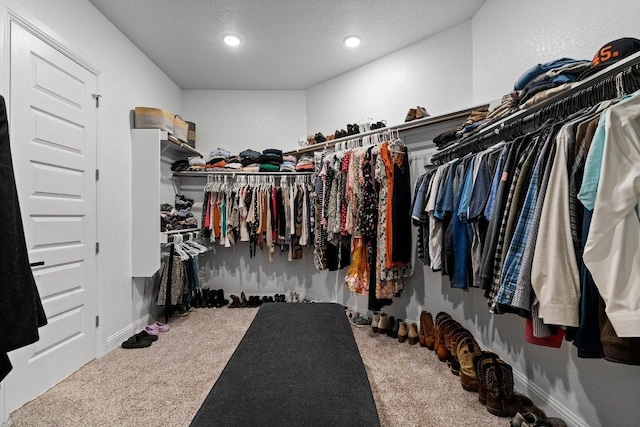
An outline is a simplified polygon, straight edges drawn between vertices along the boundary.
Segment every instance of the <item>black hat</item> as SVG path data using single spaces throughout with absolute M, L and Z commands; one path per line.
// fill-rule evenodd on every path
M 626 38 L 622 38 L 609 42 L 600 49 L 598 51 L 593 58 L 591 63 L 591 67 L 578 76 L 578 80 L 583 80 L 606 67 L 620 60 L 640 51 L 640 40 L 628 37 Z

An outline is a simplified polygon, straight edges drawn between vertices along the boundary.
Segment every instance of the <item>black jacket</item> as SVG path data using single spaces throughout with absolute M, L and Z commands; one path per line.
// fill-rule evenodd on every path
M 7 353 L 15 349 L 34 343 L 39 339 L 38 328 L 47 324 L 47 321 L 29 262 L 12 163 L 6 108 L 4 98 L 0 95 L 0 199 L 2 203 L 0 210 L 0 235 L 3 241 L 0 245 L 0 382 L 12 369 Z

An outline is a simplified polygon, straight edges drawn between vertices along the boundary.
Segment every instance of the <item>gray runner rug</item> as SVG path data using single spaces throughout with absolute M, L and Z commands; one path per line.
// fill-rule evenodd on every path
M 192 427 L 219 426 L 358 426 L 374 427 L 380 424 L 367 375 L 348 320 L 341 305 L 322 303 L 269 303 L 262 305 L 247 332 L 191 423 Z

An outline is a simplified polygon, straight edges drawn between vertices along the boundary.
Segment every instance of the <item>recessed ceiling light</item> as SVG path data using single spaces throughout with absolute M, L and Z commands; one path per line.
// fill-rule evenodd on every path
M 352 48 L 356 47 L 360 44 L 361 40 L 359 36 L 351 35 L 353 36 L 347 36 L 344 40 L 345 45 Z
M 223 38 L 224 41 L 227 45 L 232 46 L 237 46 L 241 44 L 241 41 L 239 37 L 234 35 L 225 35 Z

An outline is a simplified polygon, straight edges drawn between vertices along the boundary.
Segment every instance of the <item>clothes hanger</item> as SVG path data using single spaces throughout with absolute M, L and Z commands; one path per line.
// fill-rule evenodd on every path
M 182 261 L 186 261 L 186 260 L 190 259 L 190 256 L 188 255 L 180 244 L 182 241 L 182 236 L 179 232 L 173 236 L 173 243 L 175 252 L 176 252 Z

